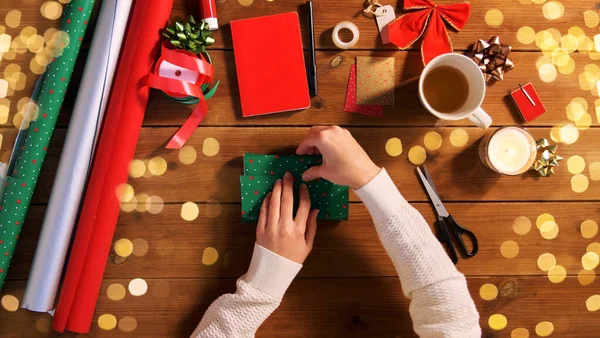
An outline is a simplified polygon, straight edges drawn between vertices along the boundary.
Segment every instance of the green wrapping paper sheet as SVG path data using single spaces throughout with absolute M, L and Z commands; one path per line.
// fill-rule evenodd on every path
M 244 154 L 244 176 L 240 176 L 242 213 L 242 221 L 247 222 L 257 222 L 262 203 L 267 193 L 271 191 L 273 186 L 277 179 L 281 179 L 286 172 L 290 172 L 294 177 L 295 204 L 294 208 L 296 212 L 298 205 L 298 189 L 302 179 L 302 174 L 310 167 L 321 164 L 322 160 L 321 156 L 272 155 Z M 337 185 L 323 179 L 317 179 L 310 182 L 306 182 L 311 200 L 311 208 L 320 210 L 318 220 L 347 220 L 349 207 L 349 187 Z
M 64 48 L 62 54 L 49 64 L 40 87 L 39 96 L 34 98 L 40 109 L 36 120 L 31 121 L 23 144 L 16 160 L 13 172 L 8 174 L 5 184 L 5 192 L 2 197 L 0 213 L 0 291 L 5 280 L 6 276 L 34 191 L 58 117 L 81 45 L 94 4 L 95 0 L 74 0 L 64 7 L 60 30 L 68 33 L 68 38 L 63 34 L 62 42 Z

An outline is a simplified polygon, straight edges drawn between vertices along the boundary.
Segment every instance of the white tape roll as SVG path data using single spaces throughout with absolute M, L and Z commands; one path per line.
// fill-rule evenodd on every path
M 357 43 L 359 39 L 359 31 L 357 26 L 353 23 L 349 21 L 344 21 L 337 24 L 334 29 L 332 34 L 332 38 L 334 43 L 338 48 L 343 49 L 348 49 L 354 47 Z M 339 31 L 343 29 L 347 29 L 351 31 L 353 35 L 352 41 L 348 42 L 344 42 L 340 39 L 339 35 Z

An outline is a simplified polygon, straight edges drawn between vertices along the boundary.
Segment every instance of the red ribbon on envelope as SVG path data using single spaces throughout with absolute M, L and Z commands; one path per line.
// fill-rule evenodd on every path
M 190 116 L 171 139 L 165 148 L 172 149 L 179 149 L 183 146 L 199 125 L 207 113 L 208 108 L 207 103 L 201 90 L 201 86 L 212 82 L 214 71 L 214 67 L 201 56 L 199 58 L 193 54 L 182 50 L 170 49 L 170 43 L 166 40 L 161 47 L 161 57 L 157 63 L 153 73 L 149 74 L 148 81 L 148 86 L 152 88 L 158 89 L 172 96 L 191 96 L 200 99 L 196 107 Z M 198 74 L 194 83 L 174 78 L 159 76 L 159 70 L 160 66 L 164 61 Z
M 417 40 L 424 35 L 421 48 L 423 63 L 426 64 L 434 58 L 439 55 L 452 52 L 452 45 L 446 29 L 444 21 L 458 31 L 464 27 L 470 15 L 470 3 L 466 2 L 451 4 L 436 4 L 429 0 L 404 0 L 404 10 L 420 10 L 403 15 L 389 24 L 388 27 L 390 42 L 396 45 L 401 49 L 407 49 Z

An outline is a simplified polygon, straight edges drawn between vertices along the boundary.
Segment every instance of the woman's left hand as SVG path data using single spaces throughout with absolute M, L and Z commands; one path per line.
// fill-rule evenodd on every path
M 298 263 L 302 264 L 312 249 L 317 227 L 317 218 L 318 210 L 310 210 L 311 205 L 308 190 L 305 184 L 301 184 L 299 191 L 300 199 L 299 206 L 295 219 L 293 215 L 294 204 L 293 179 L 292 174 L 286 173 L 283 180 L 278 180 L 275 184 L 272 192 L 268 194 L 263 203 L 260 213 L 256 234 L 258 244 L 279 255 Z

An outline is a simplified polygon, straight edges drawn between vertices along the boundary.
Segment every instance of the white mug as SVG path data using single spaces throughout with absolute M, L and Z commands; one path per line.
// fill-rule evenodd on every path
M 484 128 L 488 128 L 492 123 L 492 119 L 481 107 L 486 91 L 486 85 L 481 71 L 475 62 L 463 55 L 450 53 L 437 56 L 427 64 L 422 73 L 419 83 L 419 97 L 422 104 L 430 113 L 439 118 L 445 120 L 460 120 L 466 118 L 479 127 Z M 428 74 L 434 69 L 441 66 L 451 66 L 461 72 L 465 77 L 469 85 L 469 95 L 464 105 L 456 111 L 451 113 L 443 113 L 436 110 L 428 103 L 425 97 L 423 89 L 424 81 Z

